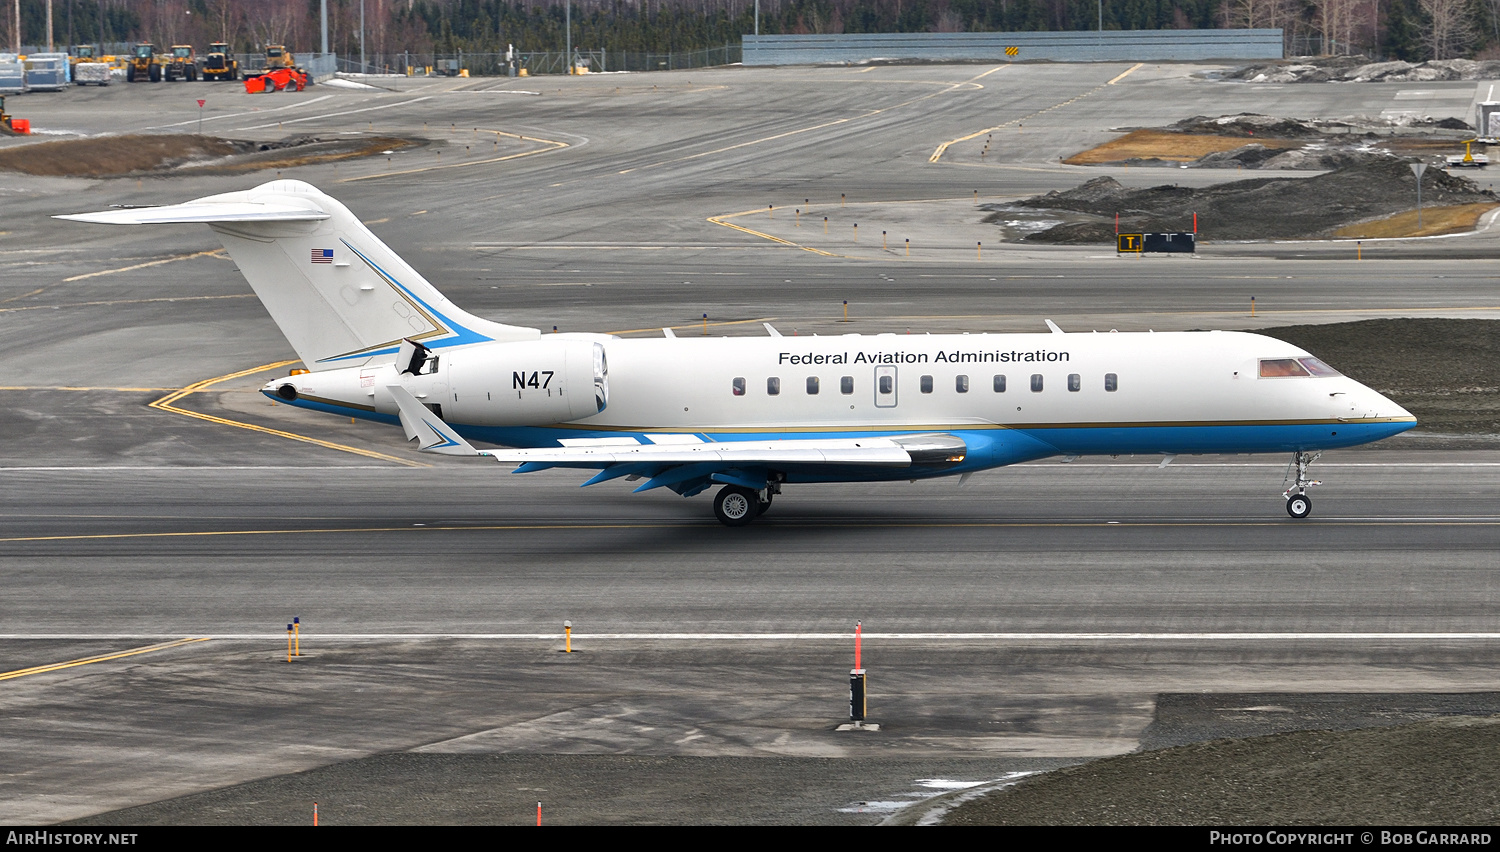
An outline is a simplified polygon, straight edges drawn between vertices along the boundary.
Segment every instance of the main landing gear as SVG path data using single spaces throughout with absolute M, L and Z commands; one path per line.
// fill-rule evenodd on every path
M 1320 457 L 1321 453 L 1309 453 L 1297 451 L 1289 464 L 1283 483 L 1290 481 L 1294 482 L 1283 494 L 1287 501 L 1286 506 L 1288 514 L 1294 519 L 1303 519 L 1310 515 L 1313 503 L 1307 493 L 1309 487 L 1320 485 L 1321 480 L 1308 480 L 1307 473 L 1310 464 Z M 1293 467 L 1295 467 L 1295 480 L 1293 481 Z
M 768 510 L 771 506 L 776 486 L 772 484 L 765 489 L 757 490 L 733 485 L 725 486 L 714 496 L 714 510 L 719 521 L 727 526 L 736 527 L 746 525 Z

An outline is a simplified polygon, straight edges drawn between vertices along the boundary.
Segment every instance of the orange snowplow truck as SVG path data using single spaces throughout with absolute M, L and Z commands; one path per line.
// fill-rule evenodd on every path
M 313 82 L 311 76 L 295 65 L 293 54 L 286 50 L 283 45 L 268 44 L 265 49 L 265 63 L 263 69 L 242 71 L 247 93 L 256 93 L 286 90 L 290 86 L 295 86 L 295 91 L 301 91 Z
M 247 76 L 244 82 L 247 93 L 265 93 L 288 90 L 303 91 L 308 82 L 308 76 L 298 68 L 277 68 L 252 76 Z

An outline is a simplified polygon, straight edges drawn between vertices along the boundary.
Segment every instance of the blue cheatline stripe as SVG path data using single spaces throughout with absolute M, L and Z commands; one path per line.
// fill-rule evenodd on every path
M 467 344 L 492 341 L 492 338 L 468 328 L 430 305 L 361 252 L 346 240 L 341 239 L 342 243 L 358 256 L 386 280 L 401 291 L 439 321 L 445 334 L 455 335 L 432 342 L 423 342 L 428 349 L 445 348 Z M 400 347 L 389 347 L 368 351 L 364 351 L 322 359 L 320 363 L 369 357 L 376 355 L 397 353 Z
M 863 466 L 841 467 L 810 465 L 791 481 L 894 480 L 968 472 L 1058 455 L 1272 453 L 1334 449 L 1372 442 L 1404 432 L 1416 425 L 1414 421 L 1366 423 L 1186 426 L 1076 427 L 941 430 L 964 441 L 969 450 L 963 463 L 927 473 L 908 468 L 871 469 Z M 632 437 L 644 445 L 654 433 L 553 427 L 494 427 L 447 423 L 450 428 L 465 439 L 512 447 L 560 447 L 560 439 Z M 837 439 L 896 436 L 932 431 L 917 429 L 868 429 L 794 432 L 750 433 L 683 432 L 712 442 Z M 263 394 L 282 404 L 398 426 L 398 416 L 300 399 L 289 402 L 266 390 Z

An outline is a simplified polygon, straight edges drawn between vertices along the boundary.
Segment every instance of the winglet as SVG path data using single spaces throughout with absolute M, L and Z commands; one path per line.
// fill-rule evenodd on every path
M 420 451 L 449 455 L 472 456 L 489 456 L 490 453 L 477 450 L 455 432 L 434 413 L 418 402 L 406 388 L 399 384 L 388 384 L 387 388 L 398 406 L 401 423 L 408 435 L 418 439 Z
M 1049 319 L 1045 319 L 1044 321 L 1053 334 L 1063 334 L 1065 333 L 1059 326 Z

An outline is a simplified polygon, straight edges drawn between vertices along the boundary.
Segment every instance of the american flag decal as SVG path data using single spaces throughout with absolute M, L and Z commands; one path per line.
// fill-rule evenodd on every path
M 333 249 L 328 249 L 311 249 L 311 263 L 332 263 L 334 254 Z

